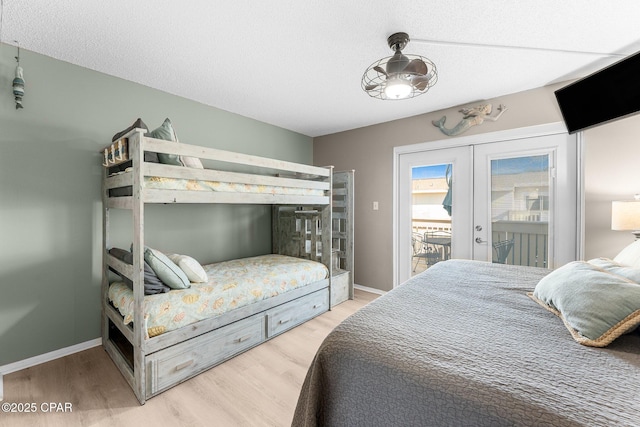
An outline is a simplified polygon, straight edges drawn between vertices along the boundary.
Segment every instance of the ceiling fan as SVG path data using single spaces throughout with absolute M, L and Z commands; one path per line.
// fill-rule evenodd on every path
M 437 68 L 432 61 L 422 56 L 402 53 L 402 51 L 410 40 L 408 34 L 403 32 L 397 32 L 388 37 L 387 42 L 389 46 L 395 53 L 391 56 L 378 60 L 369 66 L 362 77 L 361 86 L 368 95 L 375 98 L 385 100 L 395 100 L 411 98 L 424 94 L 438 81 Z M 628 55 L 621 53 L 607 53 L 519 46 L 514 46 L 474 43 L 451 42 L 431 40 L 423 40 L 419 39 L 414 41 L 436 45 L 459 46 L 500 49 L 510 49 L 577 54 L 612 57 L 623 57 Z
M 387 42 L 390 48 L 395 52 L 393 56 L 383 58 L 369 66 L 363 76 L 361 84 L 364 90 L 372 97 L 385 100 L 389 99 L 393 100 L 411 98 L 427 92 L 437 81 L 437 70 L 435 64 L 430 60 L 422 56 L 409 54 L 405 55 L 402 51 L 410 40 L 408 34 L 403 32 L 397 32 L 388 37 Z

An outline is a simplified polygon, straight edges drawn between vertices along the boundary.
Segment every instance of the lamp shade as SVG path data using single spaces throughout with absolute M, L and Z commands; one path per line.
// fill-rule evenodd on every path
M 626 200 L 622 201 L 612 201 L 612 217 L 611 226 L 612 230 L 634 230 L 632 231 L 640 230 L 640 200 Z

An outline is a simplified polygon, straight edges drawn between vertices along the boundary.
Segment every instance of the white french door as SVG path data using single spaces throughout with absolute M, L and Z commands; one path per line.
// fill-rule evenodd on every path
M 559 134 L 478 145 L 474 147 L 473 259 L 502 263 L 552 268 L 576 259 L 577 243 L 577 157 L 575 136 Z
M 416 252 L 416 241 L 422 239 L 419 249 L 439 251 L 424 254 L 426 268 L 436 262 L 450 258 L 473 259 L 500 263 L 551 268 L 576 259 L 578 221 L 577 137 L 563 132 L 529 137 L 521 137 L 476 143 L 470 138 L 459 138 L 460 142 L 469 142 L 453 148 L 443 148 L 443 144 L 433 144 L 434 150 L 427 144 L 421 144 L 422 149 L 396 154 L 395 234 L 396 238 L 395 285 L 402 283 L 415 273 L 421 254 Z M 435 229 L 445 230 L 451 241 L 436 237 L 431 238 Z M 452 197 L 439 206 L 447 189 Z M 443 251 L 430 243 L 447 244 Z M 450 216 L 442 210 L 450 202 Z M 443 170 L 448 172 L 443 180 Z
M 443 223 L 433 219 L 435 210 L 439 209 L 439 218 L 448 218 L 451 240 L 450 255 L 457 258 L 472 258 L 472 245 L 468 242 L 472 240 L 471 228 L 473 219 L 473 213 L 471 206 L 473 193 L 472 156 L 473 148 L 468 146 L 419 152 L 400 156 L 399 162 L 402 173 L 399 178 L 399 197 L 402 214 L 399 218 L 399 228 L 405 232 L 400 236 L 400 240 L 401 256 L 407 259 L 413 258 L 413 247 L 411 239 L 413 233 L 417 233 L 424 237 L 424 233 L 429 229 L 443 229 Z M 445 195 L 441 192 L 433 194 L 432 198 L 441 197 L 430 204 L 431 218 L 427 225 L 420 224 L 419 215 L 414 199 L 413 182 L 417 170 L 446 170 L 448 165 L 451 173 L 452 199 L 453 212 L 449 216 L 441 205 Z M 406 274 L 403 281 L 409 278 L 411 274 Z M 403 269 L 407 270 L 407 265 L 403 265 Z

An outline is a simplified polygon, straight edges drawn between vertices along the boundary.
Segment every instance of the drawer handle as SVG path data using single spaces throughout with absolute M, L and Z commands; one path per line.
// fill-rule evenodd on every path
M 194 360 L 192 359 L 190 360 L 189 360 L 180 364 L 176 365 L 175 370 L 178 371 L 179 371 L 188 367 L 194 363 Z
M 313 309 L 316 309 L 321 307 L 323 305 L 321 304 L 315 304 L 313 307 Z
M 281 320 L 277 323 L 279 324 L 283 324 L 287 323 L 292 319 L 283 319 L 285 320 Z
M 236 339 L 237 344 L 238 343 L 241 343 L 245 341 L 246 341 L 251 338 L 251 335 L 245 335 L 247 336 L 240 337 Z

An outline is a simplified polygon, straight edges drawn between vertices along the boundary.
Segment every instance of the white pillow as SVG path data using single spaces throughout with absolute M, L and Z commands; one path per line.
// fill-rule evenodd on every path
M 614 259 L 615 262 L 621 265 L 636 268 L 640 268 L 640 240 L 636 240 L 623 249 L 618 254 Z
M 196 157 L 182 156 L 181 155 L 181 159 L 185 167 L 201 169 L 205 169 L 200 159 Z
M 208 278 L 206 272 L 199 262 L 193 258 L 185 255 L 173 254 L 169 254 L 168 256 L 170 260 L 174 262 L 186 275 L 190 281 L 196 283 L 200 283 L 207 282 Z

